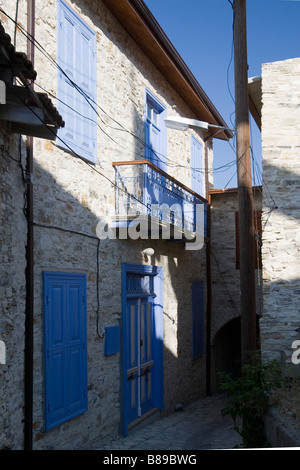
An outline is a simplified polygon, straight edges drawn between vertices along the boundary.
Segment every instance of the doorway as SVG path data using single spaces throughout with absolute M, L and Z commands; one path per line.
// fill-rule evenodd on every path
M 123 269 L 123 319 L 122 323 L 123 331 L 122 336 L 123 346 L 122 351 L 123 387 L 123 434 L 127 435 L 129 426 L 140 421 L 147 413 L 163 408 L 163 344 L 162 279 L 162 267 L 124 264 Z

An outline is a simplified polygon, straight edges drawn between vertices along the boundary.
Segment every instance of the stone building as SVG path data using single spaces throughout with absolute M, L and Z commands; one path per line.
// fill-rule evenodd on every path
M 212 132 L 193 129 L 183 132 L 165 128 L 165 116 L 184 116 L 226 127 L 225 122 L 141 0 L 72 0 L 30 1 L 19 4 L 0 0 L 0 19 L 5 31 L 1 37 L 0 78 L 5 84 L 6 95 L 1 102 L 0 162 L 1 168 L 1 258 L 0 339 L 6 353 L 0 364 L 1 412 L 0 431 L 0 449 L 100 449 L 107 439 L 129 432 L 131 428 L 152 415 L 168 413 L 179 403 L 187 403 L 206 393 L 207 248 L 205 243 L 209 177 L 213 157 Z M 30 60 L 20 65 L 17 51 L 26 52 Z M 225 129 L 215 137 L 226 140 L 233 136 Z M 33 67 L 31 76 L 25 76 L 27 68 Z M 32 105 L 32 92 L 38 101 Z
M 238 189 L 232 188 L 223 190 L 210 189 L 211 237 L 210 249 L 211 279 L 211 317 L 210 322 L 211 326 L 209 335 L 211 348 L 210 369 L 211 390 L 216 392 L 218 372 L 227 372 L 235 376 L 239 375 L 241 363 L 241 337 L 240 330 L 241 326 L 240 317 L 241 313 L 240 302 L 239 237 L 239 216 Z M 255 237 L 255 280 L 257 329 L 262 313 L 261 229 L 262 187 L 256 186 L 253 189 L 253 202 Z
M 299 77 L 300 58 L 286 60 L 262 64 L 261 76 L 249 80 L 251 111 L 262 133 L 262 161 L 263 183 L 262 222 L 262 267 L 263 283 L 262 287 L 263 307 L 260 322 L 260 336 L 262 359 L 266 361 L 276 359 L 281 365 L 283 375 L 289 378 L 299 377 L 299 296 L 300 292 L 299 273 L 299 209 L 298 205 L 299 177 L 299 149 L 300 139 L 299 134 L 300 126 L 299 99 L 300 81 Z M 299 414 L 297 398 L 299 394 L 297 382 L 289 381 L 289 390 L 269 411 L 265 421 L 267 438 L 273 447 L 299 447 Z
M 297 158 L 299 151 L 299 128 L 300 124 L 299 103 L 300 82 L 299 77 L 300 58 L 262 64 L 262 76 L 249 79 L 249 108 L 262 134 L 262 188 L 254 188 L 254 206 L 256 227 L 261 250 L 261 261 L 256 261 L 256 286 L 258 327 L 262 359 L 267 360 L 277 359 L 282 365 L 284 373 L 298 375 L 299 351 L 299 310 L 298 306 L 299 288 L 299 211 L 297 203 L 297 196 L 299 188 L 299 166 Z M 212 286 L 211 343 L 212 381 L 215 373 L 220 368 L 234 372 L 233 361 L 239 357 L 238 345 L 235 340 L 239 331 L 239 277 L 236 262 L 238 253 L 232 245 L 236 232 L 237 193 L 232 189 L 225 191 L 211 190 L 211 242 Z M 227 349 L 228 355 L 224 354 L 224 344 L 237 344 L 237 348 Z
M 294 341 L 299 341 L 299 303 L 300 288 L 299 275 L 299 251 L 300 247 L 299 234 L 300 233 L 298 200 L 300 180 L 299 150 L 300 146 L 300 116 L 299 109 L 300 99 L 299 95 L 300 85 L 299 73 L 300 69 L 300 58 L 295 58 L 278 62 L 262 64 L 262 74 L 258 81 L 259 89 L 256 95 L 260 104 L 262 143 L 263 199 L 262 227 L 263 301 L 263 315 L 260 322 L 262 355 L 267 359 L 276 359 L 289 368 L 290 372 L 295 373 L 298 366 L 291 361 L 291 357 L 299 347 L 294 345 Z

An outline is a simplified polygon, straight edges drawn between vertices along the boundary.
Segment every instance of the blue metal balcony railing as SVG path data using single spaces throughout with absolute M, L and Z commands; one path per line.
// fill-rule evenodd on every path
M 169 225 L 177 228 L 179 231 L 184 232 L 206 235 L 206 225 L 207 201 L 187 187 L 163 171 L 147 160 L 142 161 L 120 162 L 113 163 L 116 173 L 116 212 L 117 220 L 121 221 L 130 221 L 137 217 L 145 216 L 153 218 L 163 225 Z

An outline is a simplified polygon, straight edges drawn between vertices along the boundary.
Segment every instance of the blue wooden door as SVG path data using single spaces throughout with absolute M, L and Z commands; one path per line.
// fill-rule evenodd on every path
M 127 418 L 129 423 L 153 408 L 154 402 L 155 365 L 154 356 L 154 330 L 153 299 L 150 297 L 141 298 L 128 299 L 126 309 L 126 336 L 127 340 L 126 353 L 126 377 L 127 399 Z
M 44 356 L 45 364 L 45 417 L 47 430 L 87 411 L 87 343 L 86 320 L 86 275 L 79 273 L 43 272 L 44 296 L 44 314 L 45 352 Z
M 133 422 L 152 409 L 162 409 L 164 404 L 163 357 L 163 272 L 162 268 L 157 266 L 141 265 L 122 263 L 122 310 L 123 314 L 122 323 L 122 360 L 123 388 L 122 392 L 123 404 L 123 413 L 122 420 L 124 435 L 127 435 L 129 427 Z

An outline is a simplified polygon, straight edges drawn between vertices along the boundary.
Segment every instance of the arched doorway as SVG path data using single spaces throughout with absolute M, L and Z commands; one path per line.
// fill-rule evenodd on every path
M 218 379 L 218 372 L 224 372 L 229 374 L 233 377 L 238 377 L 241 372 L 241 319 L 240 316 L 227 322 L 216 334 L 212 344 L 212 363 L 213 369 L 212 374 L 213 388 L 217 391 Z M 259 316 L 256 316 L 256 323 L 258 343 L 259 341 Z M 259 350 L 259 343 L 258 347 Z
M 234 377 L 236 377 L 240 374 L 241 358 L 241 332 L 240 334 L 241 325 L 240 316 L 231 320 L 222 327 L 218 332 L 215 337 L 213 348 L 214 354 L 214 367 L 216 375 L 220 372 L 225 372 L 230 374 Z

